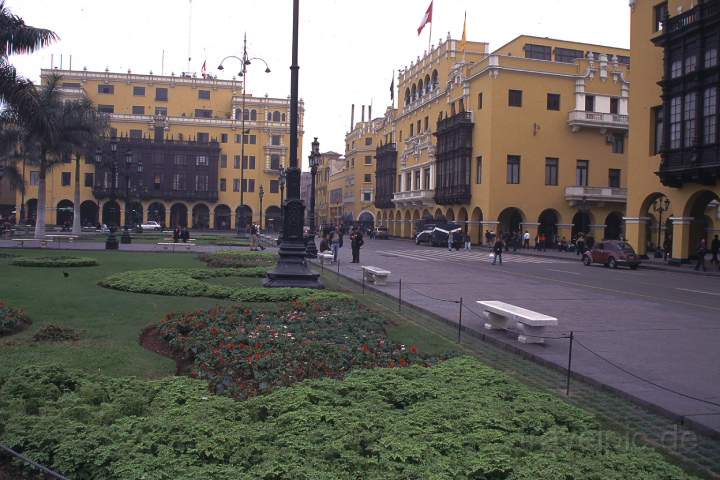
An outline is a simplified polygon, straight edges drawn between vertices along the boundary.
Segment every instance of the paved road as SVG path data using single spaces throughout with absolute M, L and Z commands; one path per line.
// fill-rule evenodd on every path
M 561 324 L 549 334 L 559 336 L 572 330 L 577 340 L 573 354 L 573 370 L 696 423 L 720 433 L 720 279 L 655 270 L 608 269 L 602 266 L 586 267 L 576 260 L 505 254 L 503 265 L 492 265 L 487 250 L 448 252 L 446 248 L 419 247 L 406 240 L 367 240 L 362 250 L 360 264 L 382 267 L 392 271 L 391 280 L 403 279 L 403 299 L 457 322 L 458 305 L 432 299 L 463 300 L 477 315 L 482 311 L 476 300 L 499 300 L 557 317 Z M 561 366 L 567 364 L 568 340 L 547 340 L 545 345 L 521 345 L 509 334 L 491 334 L 496 337 Z M 350 250 L 347 246 L 340 251 L 341 273 L 357 279 L 361 279 L 360 266 L 350 263 Z M 712 405 L 666 391 L 620 370 L 596 355 L 601 356 L 630 373 L 672 390 L 719 404 Z M 481 330 L 483 322 L 479 316 L 467 311 L 463 315 L 463 324 Z M 398 283 L 392 283 L 381 290 L 397 296 Z

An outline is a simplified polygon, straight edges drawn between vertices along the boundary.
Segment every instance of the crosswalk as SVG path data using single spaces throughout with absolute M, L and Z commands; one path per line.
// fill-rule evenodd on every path
M 391 257 L 404 258 L 410 260 L 421 262 L 441 262 L 460 263 L 475 262 L 492 263 L 492 259 L 487 250 L 483 250 L 467 251 L 463 250 L 457 251 L 448 251 L 443 248 L 429 248 L 427 249 L 389 250 L 382 250 L 377 252 L 379 255 Z M 503 263 L 549 264 L 566 263 L 566 260 L 546 257 L 541 257 L 521 255 L 509 253 L 502 254 Z

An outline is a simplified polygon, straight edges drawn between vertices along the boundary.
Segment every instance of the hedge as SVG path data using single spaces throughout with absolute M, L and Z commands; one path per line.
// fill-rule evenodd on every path
M 99 265 L 96 259 L 86 257 L 57 256 L 55 257 L 20 257 L 12 260 L 10 264 L 15 266 L 30 267 L 58 267 L 62 268 L 95 266 Z
M 153 381 L 131 378 L 113 378 L 67 370 L 59 366 L 21 367 L 0 382 L 0 442 L 73 479 L 265 479 L 478 479 L 535 480 L 539 479 L 680 480 L 693 478 L 652 450 L 611 431 L 603 430 L 593 416 L 550 395 L 536 392 L 472 358 L 464 357 L 449 360 L 431 368 L 356 370 L 342 381 L 331 379 L 312 380 L 244 401 L 208 394 L 204 382 L 179 376 Z
M 243 250 L 224 250 L 213 253 L 204 253 L 199 255 L 199 259 L 207 263 L 208 267 L 226 267 L 235 268 L 271 266 L 275 264 L 278 256 L 272 253 Z
M 271 288 L 255 287 L 243 288 L 211 284 L 205 280 L 216 277 L 236 276 L 241 277 L 264 277 L 267 269 L 259 267 L 251 268 L 177 269 L 158 269 L 129 271 L 112 275 L 100 281 L 99 285 L 107 288 L 136 293 L 178 296 L 205 297 L 227 299 L 239 302 L 259 302 L 292 301 L 307 298 L 348 298 L 344 294 L 300 288 Z
M 0 336 L 10 335 L 19 331 L 32 324 L 31 319 L 27 316 L 23 310 L 15 308 L 1 301 L 0 302 Z

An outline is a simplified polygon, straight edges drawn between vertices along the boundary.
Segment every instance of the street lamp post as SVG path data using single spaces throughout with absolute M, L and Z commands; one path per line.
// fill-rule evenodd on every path
M 659 197 L 653 204 L 653 211 L 659 214 L 658 224 L 657 241 L 655 252 L 654 254 L 655 258 L 660 258 L 663 256 L 663 252 L 661 250 L 661 241 L 662 219 L 663 213 L 669 210 L 670 200 L 666 197 Z
M 260 232 L 262 232 L 263 222 L 263 205 L 264 189 L 262 185 L 260 185 L 258 195 L 259 196 L 260 214 L 259 228 Z
M 311 174 L 310 206 L 309 219 L 309 229 L 308 238 L 306 244 L 306 254 L 308 258 L 317 258 L 317 248 L 315 242 L 316 227 L 315 222 L 315 182 L 319 161 L 320 154 L 319 149 L 319 143 L 316 136 L 311 145 L 311 152 L 309 156 L 309 162 Z
M 109 162 L 103 158 L 103 154 L 100 148 L 96 149 L 95 158 L 96 166 L 107 165 L 111 166 L 112 172 L 110 191 L 110 201 L 115 204 L 116 196 L 116 187 L 118 171 L 117 158 L 117 139 L 113 138 L 110 142 L 110 150 L 112 154 L 112 160 Z M 109 233 L 105 243 L 105 248 L 109 250 L 117 250 L 119 246 L 117 238 L 115 236 L 115 225 L 109 225 Z
M 130 209 L 129 211 L 130 195 L 130 169 L 133 162 L 133 155 L 131 150 L 127 150 L 125 153 L 125 165 L 124 169 L 125 177 L 125 214 L 123 232 L 121 238 L 121 243 L 125 244 L 129 244 L 132 242 L 129 230 L 130 225 L 129 218 Z
M 250 65 L 252 60 L 258 60 L 264 63 L 266 67 L 265 73 L 270 73 L 271 71 L 266 61 L 258 57 L 249 58 L 247 51 L 247 36 L 245 33 L 243 44 L 243 54 L 242 58 L 235 56 L 228 56 L 222 59 L 217 69 L 222 71 L 224 69 L 223 64 L 225 60 L 232 58 L 241 62 L 242 68 L 238 75 L 242 78 L 241 109 L 241 156 L 240 160 L 241 166 L 240 187 L 240 196 L 241 226 L 245 226 L 244 191 L 242 187 L 244 179 L 245 159 L 244 151 L 246 140 L 246 135 L 250 131 L 245 129 L 246 111 L 246 94 L 247 66 Z
M 281 225 L 280 230 L 280 235 L 282 232 L 282 226 L 284 221 L 283 214 L 284 193 L 286 178 L 286 172 L 284 166 L 281 166 L 279 176 L 279 181 L 278 179 L 279 184 L 280 194 L 280 204 L 281 214 L 280 221 Z
M 279 260 L 275 269 L 268 273 L 264 285 L 268 287 L 290 287 L 325 288 L 318 280 L 319 274 L 310 271 L 306 258 L 306 252 L 303 234 L 305 206 L 300 198 L 300 171 L 298 160 L 298 44 L 299 0 L 293 0 L 293 25 L 291 77 L 290 120 L 290 144 L 289 167 L 287 171 L 287 197 L 283 206 L 283 224 L 279 254 Z

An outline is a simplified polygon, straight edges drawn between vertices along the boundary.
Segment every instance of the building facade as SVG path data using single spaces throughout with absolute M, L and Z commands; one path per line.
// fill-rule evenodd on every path
M 242 89 L 239 81 L 204 78 L 43 69 L 40 80 L 45 83 L 50 75 L 60 75 L 63 95 L 69 99 L 78 98 L 84 94 L 109 118 L 111 131 L 95 159 L 87 158 L 81 162 L 81 220 L 83 225 L 109 224 L 139 223 L 154 220 L 168 227 L 178 226 L 231 230 L 245 228 L 250 222 L 261 223 L 268 230 L 278 230 L 280 221 L 279 171 L 289 160 L 289 100 L 246 95 L 243 109 Z M 47 186 L 47 224 L 61 224 L 72 218 L 74 182 L 73 164 L 58 164 L 49 172 Z M 26 218 L 32 222 L 37 210 L 37 173 L 27 164 L 25 203 Z M 304 106 L 300 103 L 299 133 L 302 137 Z M 21 204 L 20 192 L 16 196 L 16 205 Z
M 720 76 L 718 53 L 720 46 L 720 2 L 683 0 L 658 1 L 638 0 L 631 2 L 631 50 L 633 58 L 631 118 L 631 133 L 629 148 L 629 193 L 626 223 L 628 241 L 641 253 L 669 247 L 673 263 L 684 262 L 695 255 L 701 238 L 706 238 L 709 245 L 713 236 L 720 233 L 720 185 L 720 148 L 718 126 L 718 88 Z
M 390 134 L 375 154 L 381 157 L 376 183 L 376 218 L 396 236 L 412 238 L 417 221 L 428 218 L 453 220 L 465 226 L 474 243 L 482 243 L 485 230 L 504 233 L 528 230 L 533 237 L 542 233 L 549 238 L 571 238 L 581 232 L 591 233 L 597 238 L 618 238 L 622 235 L 626 201 L 629 74 L 629 50 L 528 36 L 521 36 L 490 54 L 485 43 L 468 42 L 463 52 L 458 41 L 449 38 L 398 74 L 399 105 Z M 388 188 L 394 158 L 392 206 L 388 203 Z
M 319 160 L 318 170 L 316 176 L 316 214 L 317 218 L 316 227 L 334 223 L 335 217 L 330 215 L 330 177 L 344 167 L 344 159 L 341 154 L 331 151 L 321 153 Z

